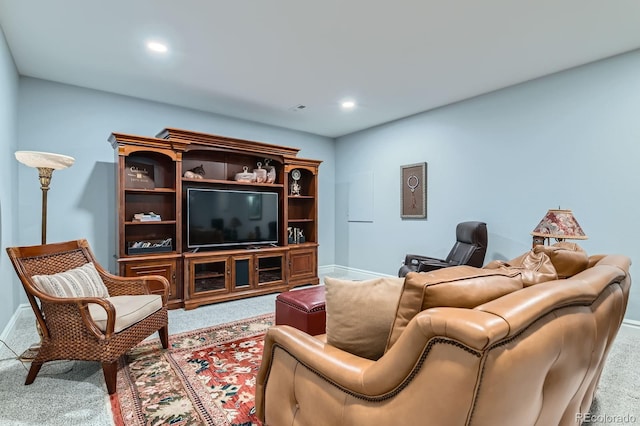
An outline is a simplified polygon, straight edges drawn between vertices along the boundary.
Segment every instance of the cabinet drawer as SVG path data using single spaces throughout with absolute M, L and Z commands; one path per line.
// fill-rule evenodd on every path
M 157 260 L 131 261 L 120 263 L 121 274 L 127 277 L 137 277 L 151 275 L 159 275 L 165 277 L 169 282 L 169 299 L 175 299 L 180 297 L 177 291 L 176 282 L 176 263 L 175 259 L 159 259 Z

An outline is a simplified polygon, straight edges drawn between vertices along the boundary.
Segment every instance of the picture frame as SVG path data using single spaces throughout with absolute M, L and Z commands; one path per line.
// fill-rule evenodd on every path
M 427 216 L 427 162 L 422 162 L 401 166 L 401 219 L 425 219 Z

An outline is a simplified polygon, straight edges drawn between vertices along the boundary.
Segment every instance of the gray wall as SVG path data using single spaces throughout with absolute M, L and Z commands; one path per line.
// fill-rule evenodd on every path
M 76 163 L 71 168 L 54 172 L 49 197 L 48 241 L 88 238 L 100 262 L 115 270 L 114 152 L 106 139 L 112 131 L 152 136 L 163 127 L 175 127 L 302 148 L 300 156 L 323 160 L 320 170 L 319 265 L 335 264 L 394 276 L 405 254 L 412 252 L 444 257 L 452 245 L 455 225 L 462 220 L 482 220 L 488 222 L 490 242 L 487 260 L 512 258 L 531 248 L 530 232 L 549 207 L 571 208 L 590 238 L 580 244 L 590 253 L 622 253 L 637 259 L 640 250 L 635 243 L 638 232 L 632 227 L 638 210 L 640 143 L 640 74 L 640 52 L 634 52 L 380 126 L 334 140 L 314 135 L 146 101 L 29 78 L 19 78 L 3 37 L 0 41 L 0 146 L 2 150 L 0 174 L 0 237 L 3 247 L 40 243 L 40 193 L 36 171 L 16 162 L 12 154 L 16 149 L 52 151 L 76 157 Z M 428 218 L 424 220 L 400 220 L 400 165 L 428 162 Z M 0 330 L 4 329 L 19 304 L 27 300 L 4 254 L 0 258 L 0 272 L 4 278 L 3 296 L 0 300 Z M 348 222 L 349 206 L 372 199 L 372 211 L 357 214 L 371 222 Z M 626 317 L 640 320 L 640 291 L 634 287 Z
M 75 157 L 75 164 L 70 168 L 54 172 L 48 197 L 48 242 L 87 238 L 100 263 L 115 271 L 115 179 L 114 150 L 106 140 L 112 132 L 153 136 L 164 127 L 173 127 L 300 148 L 300 157 L 322 160 L 319 182 L 319 261 L 321 265 L 334 263 L 333 249 L 334 244 L 334 139 L 220 116 L 157 103 L 30 78 L 20 78 L 18 115 L 19 149 L 57 152 Z M 20 165 L 17 172 L 21 183 L 19 201 L 19 232 L 14 241 L 21 245 L 40 244 L 41 194 L 34 169 Z
M 623 253 L 638 261 L 640 254 L 637 223 L 640 209 L 640 118 L 640 50 L 479 97 L 340 138 L 336 148 L 336 258 L 342 264 L 355 268 L 395 275 L 406 252 L 445 257 L 453 244 L 456 223 L 467 220 L 487 221 L 489 232 L 488 260 L 513 258 L 531 248 L 531 232 L 549 208 L 571 208 L 590 239 L 578 243 L 589 253 Z M 428 218 L 424 220 L 400 220 L 400 165 L 428 162 Z M 348 222 L 349 205 L 359 187 L 358 177 L 373 174 L 373 222 Z M 634 286 L 627 314 L 627 318 L 640 320 L 640 288 Z
M 0 271 L 2 295 L 0 299 L 0 335 L 9 321 L 19 303 L 22 292 L 22 288 L 13 280 L 14 272 L 9 260 L 5 252 L 5 248 L 12 245 L 16 238 L 17 220 L 17 197 L 19 186 L 17 179 L 17 162 L 14 157 L 18 144 L 17 119 L 18 89 L 18 75 L 3 34 L 0 30 L 0 241 L 1 245 L 0 260 Z

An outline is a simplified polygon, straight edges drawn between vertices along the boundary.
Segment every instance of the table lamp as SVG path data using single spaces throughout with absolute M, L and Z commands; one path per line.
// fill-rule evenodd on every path
M 531 233 L 533 237 L 533 246 L 540 245 L 544 245 L 547 240 L 547 244 L 551 238 L 561 241 L 567 239 L 576 239 L 583 240 L 588 238 L 575 218 L 571 210 L 554 209 L 550 209 Z

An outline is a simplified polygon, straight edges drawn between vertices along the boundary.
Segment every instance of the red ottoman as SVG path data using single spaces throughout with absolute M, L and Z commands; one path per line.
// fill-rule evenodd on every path
M 325 334 L 326 319 L 325 304 L 325 287 L 320 285 L 309 288 L 284 292 L 279 294 L 276 298 L 275 307 L 275 319 L 276 325 L 290 325 L 311 335 Z

